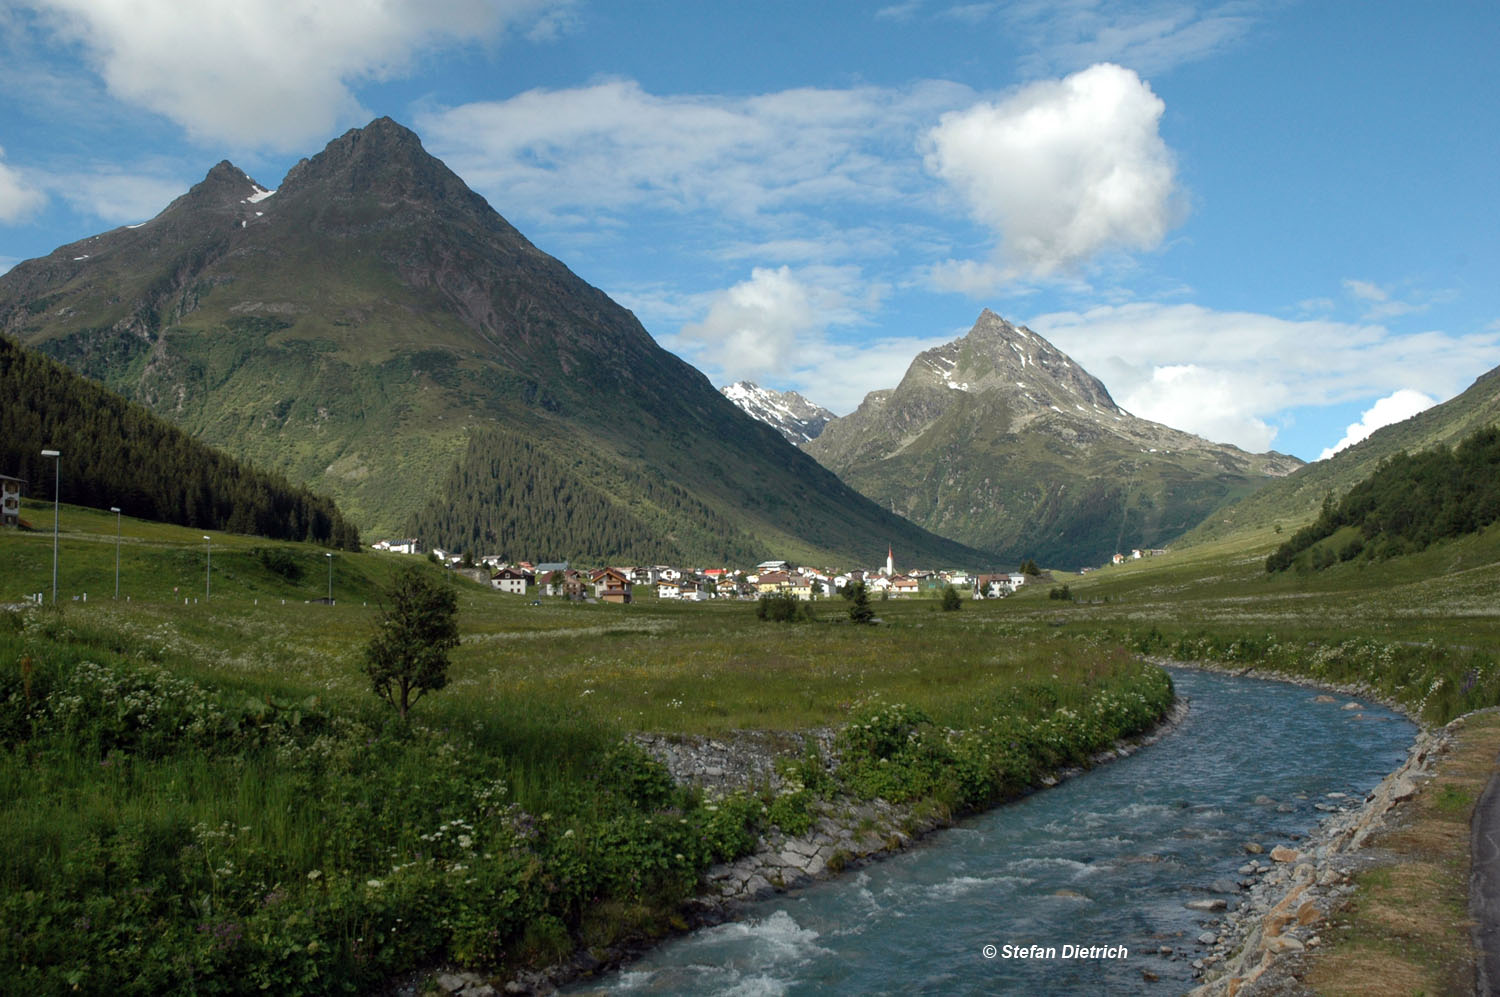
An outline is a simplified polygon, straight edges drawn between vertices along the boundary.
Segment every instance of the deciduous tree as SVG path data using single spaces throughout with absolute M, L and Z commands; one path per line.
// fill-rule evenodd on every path
M 415 566 L 408 566 L 400 572 L 390 588 L 383 592 L 381 613 L 365 653 L 364 670 L 371 679 L 374 692 L 395 707 L 402 720 L 406 719 L 410 707 L 427 692 L 443 688 L 447 682 L 448 652 L 459 643 L 456 593 L 451 586 L 433 581 L 427 571 Z

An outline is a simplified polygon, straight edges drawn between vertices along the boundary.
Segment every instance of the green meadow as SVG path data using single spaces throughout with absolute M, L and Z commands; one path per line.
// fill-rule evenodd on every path
M 750 603 L 586 605 L 508 596 L 456 577 L 462 642 L 453 655 L 447 687 L 418 700 L 408 726 L 373 695 L 359 667 L 383 586 L 407 563 L 453 578 L 418 558 L 325 550 L 120 518 L 104 511 L 62 508 L 57 605 L 0 612 L 0 869 L 0 961 L 16 969 L 5 985 L 26 992 L 361 992 L 410 970 L 453 963 L 503 971 L 670 930 L 708 865 L 744 854 L 771 824 L 799 834 L 820 795 L 882 796 L 939 815 L 991 806 L 1155 720 L 1172 700 L 1167 676 L 1107 638 L 1029 623 L 1006 602 L 967 603 L 955 614 L 931 600 L 876 602 L 881 626 L 853 626 L 841 598 L 816 603 L 812 622 L 761 622 Z M 631 731 L 697 734 L 832 727 L 841 764 L 834 774 L 805 759 L 785 759 L 791 778 L 778 794 L 765 785 L 715 799 L 675 786 L 662 768 L 625 742 Z M 22 513 L 34 530 L 0 533 L 1 603 L 52 590 L 52 507 L 28 502 Z

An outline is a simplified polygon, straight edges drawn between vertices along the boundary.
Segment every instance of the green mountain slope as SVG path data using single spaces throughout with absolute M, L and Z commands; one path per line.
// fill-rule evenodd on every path
M 863 494 L 937 533 L 999 553 L 1013 563 L 1027 556 L 1060 568 L 1102 563 L 1120 549 L 1163 546 L 1200 522 L 1215 509 L 1300 466 L 1299 460 L 1278 454 L 1253 455 L 1132 416 L 1116 406 L 1103 385 L 1040 336 L 985 309 L 967 336 L 917 356 L 896 389 L 871 393 L 854 413 L 831 423 L 804 448 Z
M 1383 460 L 1373 474 L 1347 491 L 1339 502 L 1326 501 L 1317 520 L 1295 533 L 1266 560 L 1267 570 L 1272 572 L 1297 566 L 1319 570 L 1341 561 L 1383 559 L 1419 552 L 1438 542 L 1481 531 L 1500 518 L 1500 430 L 1492 426 L 1477 431 L 1452 449 L 1441 444 L 1414 454 L 1402 452 Z
M 295 166 L 272 194 L 226 161 L 146 225 L 100 234 L 0 275 L 0 328 L 177 422 L 196 436 L 330 493 L 368 532 L 401 533 L 418 513 L 451 498 L 440 490 L 476 430 L 500 426 L 560 464 L 588 475 L 618 514 L 649 524 L 659 558 L 711 558 L 725 550 L 810 560 L 875 558 L 891 542 L 935 563 L 983 563 L 977 551 L 927 534 L 870 503 L 719 395 L 700 373 L 658 347 L 632 315 L 531 244 L 398 124 L 384 118 L 336 139 L 320 154 Z M 641 486 L 652 479 L 670 482 L 715 516 L 705 519 Z M 426 540 L 454 546 L 460 525 Z M 498 538 L 503 546 L 525 546 L 525 536 Z
M 1500 367 L 1479 377 L 1471 387 L 1458 396 L 1399 423 L 1384 428 L 1330 458 L 1306 466 L 1232 506 L 1220 510 L 1184 537 L 1183 543 L 1201 543 L 1280 525 L 1284 529 L 1308 523 L 1318 515 L 1326 495 L 1338 498 L 1375 472 L 1382 461 L 1400 452 L 1415 453 L 1441 444 L 1451 446 L 1480 429 L 1500 423 Z
M 330 500 L 213 450 L 176 427 L 51 360 L 0 336 L 0 460 L 0 471 L 28 481 L 30 497 L 49 496 L 55 481 L 63 501 L 100 508 L 117 506 L 133 517 L 193 527 L 316 543 L 358 551 L 359 535 Z M 60 467 L 40 451 L 53 448 L 62 454 Z

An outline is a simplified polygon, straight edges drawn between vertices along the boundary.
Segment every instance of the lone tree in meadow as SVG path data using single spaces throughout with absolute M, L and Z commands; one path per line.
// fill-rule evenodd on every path
M 953 585 L 949 584 L 943 589 L 941 600 L 941 607 L 943 611 L 958 611 L 962 605 L 962 600 L 960 595 Z
M 846 586 L 845 593 L 851 604 L 849 608 L 849 614 L 851 621 L 857 624 L 868 624 L 875 618 L 875 613 L 869 602 L 867 587 L 863 581 L 853 581 Z
M 365 651 L 364 671 L 371 678 L 374 692 L 395 707 L 402 720 L 406 719 L 410 707 L 425 693 L 443 688 L 447 683 L 448 652 L 459 643 L 456 593 L 452 587 L 435 582 L 423 570 L 409 565 L 400 572 L 391 586 L 382 593 L 382 610 L 373 635 Z

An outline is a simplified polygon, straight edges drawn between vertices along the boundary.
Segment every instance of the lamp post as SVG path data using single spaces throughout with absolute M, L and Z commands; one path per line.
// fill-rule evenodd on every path
M 333 567 L 332 560 L 333 554 L 330 552 L 325 552 L 325 556 L 328 564 L 328 605 L 333 606 Z
M 210 597 L 211 585 L 211 537 L 206 535 L 202 538 L 206 541 L 206 559 L 205 582 L 205 602 Z
M 109 510 L 117 515 L 117 543 L 115 573 L 115 599 L 118 600 L 120 592 L 120 549 L 121 527 L 121 508 L 112 506 Z
M 60 451 L 51 449 L 43 449 L 40 454 L 45 457 L 50 457 L 54 459 L 55 474 L 54 485 L 54 535 L 52 585 L 52 602 L 55 607 L 57 600 L 58 559 L 59 496 L 60 472 Z

